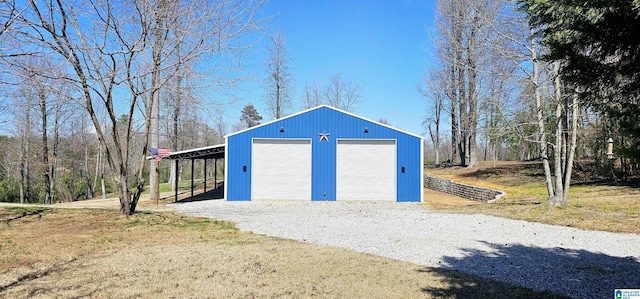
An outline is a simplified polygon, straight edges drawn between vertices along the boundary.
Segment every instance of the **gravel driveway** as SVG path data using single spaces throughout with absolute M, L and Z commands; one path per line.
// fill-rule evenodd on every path
M 614 288 L 640 288 L 640 235 L 599 232 L 506 219 L 478 214 L 474 215 L 449 214 L 433 212 L 428 207 L 414 203 L 372 202 L 305 202 L 283 201 L 226 202 L 222 200 L 194 202 L 174 204 L 177 212 L 235 222 L 240 229 L 257 233 L 323 245 L 337 246 L 432 267 L 443 267 L 532 288 L 538 290 L 548 290 L 577 298 L 613 298 Z

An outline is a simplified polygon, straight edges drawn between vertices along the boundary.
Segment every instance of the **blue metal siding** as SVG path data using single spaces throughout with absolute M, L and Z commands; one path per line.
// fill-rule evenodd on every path
M 421 180 L 421 145 L 422 139 L 327 107 L 320 107 L 301 114 L 286 118 L 233 135 L 228 136 L 226 149 L 228 157 L 227 174 L 227 200 L 250 200 L 251 194 L 251 147 L 253 138 L 312 138 L 312 200 L 336 200 L 336 139 L 395 139 L 397 148 L 397 175 L 397 201 L 420 201 L 422 191 Z M 319 133 L 329 133 L 329 142 L 320 140 Z M 246 172 L 242 171 L 246 164 Z M 405 173 L 401 172 L 404 165 Z M 281 127 L 285 132 L 280 132 Z
M 228 138 L 227 141 L 226 148 L 228 161 L 224 161 L 227 163 L 227 178 L 226 200 L 250 200 L 251 196 L 251 139 L 247 140 L 240 138 Z M 246 171 L 244 171 L 244 167 L 246 164 Z
M 397 201 L 402 202 L 420 201 L 421 195 L 423 189 L 422 185 L 421 170 L 422 165 L 420 157 L 421 153 L 421 146 L 422 140 L 414 137 L 412 138 L 403 138 L 404 140 L 398 142 L 397 155 Z M 405 167 L 405 172 L 402 174 L 402 167 Z M 409 135 L 404 135 L 407 137 L 413 137 Z
M 335 177 L 336 171 L 336 142 L 332 132 L 328 141 L 319 142 L 319 137 L 312 139 L 313 152 L 312 153 L 312 200 L 324 200 L 335 201 L 336 199 Z M 314 135 L 318 136 L 318 132 Z M 328 130 L 326 133 L 330 133 Z

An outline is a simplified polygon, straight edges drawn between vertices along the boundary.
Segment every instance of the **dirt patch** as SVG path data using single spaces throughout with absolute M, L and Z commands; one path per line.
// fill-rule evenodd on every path
M 121 298 L 184 297 L 244 298 L 249 297 L 316 297 L 427 298 L 452 297 L 477 298 L 497 297 L 507 293 L 514 298 L 557 298 L 554 294 L 542 293 L 453 271 L 423 267 L 404 262 L 332 247 L 326 247 L 240 232 L 231 223 L 168 213 L 141 213 L 128 217 L 119 216 L 113 210 L 51 209 L 10 221 L 0 229 L 0 297 L 13 298 L 38 298 L 117 297 Z M 19 209 L 0 209 L 0 220 L 22 213 Z
M 458 207 L 470 207 L 479 205 L 483 204 L 482 202 L 469 200 L 459 197 L 445 193 L 425 188 L 423 192 L 424 192 L 424 204 L 429 206 L 437 208 Z
M 8 203 L 0 202 L 0 208 L 13 207 L 51 208 L 74 209 L 98 209 L 119 210 L 120 206 L 119 199 L 116 197 L 112 197 L 108 198 L 95 198 L 86 200 L 52 204 L 54 205 L 34 204 L 30 204 Z M 141 196 L 136 209 L 137 212 L 173 212 L 176 210 L 168 203 L 173 203 L 172 193 L 161 194 L 162 199 L 158 201 L 150 200 L 148 194 L 143 194 Z

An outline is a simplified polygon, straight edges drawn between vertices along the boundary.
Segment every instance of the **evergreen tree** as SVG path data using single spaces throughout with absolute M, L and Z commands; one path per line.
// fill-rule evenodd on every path
M 254 104 L 248 104 L 242 109 L 241 114 L 241 121 L 245 123 L 246 123 L 247 128 L 249 128 L 258 125 L 262 119 L 262 115 L 261 117 L 258 112 L 253 105 Z
M 562 61 L 560 72 L 564 82 L 574 86 L 584 103 L 595 110 L 609 117 L 609 122 L 620 127 L 622 135 L 630 137 L 635 141 L 626 141 L 628 149 L 624 150 L 626 156 L 640 156 L 640 112 L 640 33 L 640 0 L 604 0 L 592 1 L 558 0 L 553 1 L 541 0 L 520 0 L 520 8 L 528 13 L 532 24 L 550 50 L 544 59 L 548 61 Z

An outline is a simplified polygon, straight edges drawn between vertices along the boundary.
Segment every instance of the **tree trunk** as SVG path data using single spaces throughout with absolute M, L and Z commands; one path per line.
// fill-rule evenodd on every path
M 451 124 L 451 163 L 454 164 L 458 163 L 460 153 L 458 149 L 460 141 L 460 129 L 458 119 L 458 95 L 456 87 L 456 75 L 455 66 L 451 66 L 450 91 L 451 108 L 450 112 Z
M 440 136 L 439 132 L 440 126 L 440 113 L 441 111 L 437 111 L 435 130 L 434 151 L 435 149 L 435 161 L 436 165 L 440 164 L 440 157 L 439 153 L 440 141 Z M 442 108 L 441 107 L 437 109 L 439 110 Z
M 104 171 L 102 171 L 101 178 L 101 184 L 102 198 L 105 199 L 107 198 L 106 193 L 105 183 L 104 176 Z
M 154 42 L 152 50 L 151 89 L 151 119 L 149 139 L 149 146 L 153 148 L 159 148 L 159 120 L 160 114 L 159 109 L 159 99 L 161 84 L 161 76 L 162 50 L 164 46 L 165 36 L 167 30 L 166 26 L 166 22 L 168 6 L 168 0 L 160 0 L 157 6 L 154 20 L 155 24 L 154 30 L 152 36 Z M 155 163 L 150 163 L 149 181 L 151 190 L 156 190 L 159 180 Z M 150 197 L 151 200 L 157 200 L 155 193 L 152 191 Z
M 102 193 L 102 198 L 104 199 L 106 198 L 106 194 L 104 178 L 104 164 L 102 160 L 102 147 L 98 145 L 98 152 L 96 155 L 96 169 L 94 181 L 94 192 L 98 182 L 98 178 L 100 178 L 101 189 Z
M 92 183 L 89 170 L 89 147 L 88 142 L 86 139 L 86 135 L 83 129 L 83 133 L 84 155 L 85 156 L 84 163 L 84 167 L 86 178 L 87 190 L 87 194 L 86 198 L 88 199 L 94 197 L 95 188 L 97 181 L 97 164 L 96 167 L 96 174 L 94 178 L 93 185 Z
M 538 61 L 536 46 L 534 38 L 534 31 L 530 30 L 531 61 L 532 63 L 532 84 L 534 88 L 534 94 L 536 105 L 536 116 L 538 128 L 538 143 L 545 176 L 545 182 L 548 194 L 548 198 L 551 198 L 555 196 L 552 180 L 552 176 L 548 156 L 548 148 L 547 137 L 544 124 L 543 109 L 542 101 L 538 79 L 539 74 L 538 67 Z
M 25 112 L 25 119 L 22 137 L 21 138 L 20 167 L 20 181 L 19 185 L 20 191 L 20 203 L 24 204 L 29 202 L 30 193 L 29 162 L 27 158 L 29 154 L 30 146 L 30 134 L 31 130 L 30 123 L 31 125 L 30 116 L 30 105 L 27 101 Z
M 118 189 L 119 193 L 120 205 L 120 214 L 128 215 L 132 214 L 134 210 L 131 209 L 131 202 L 130 198 L 131 194 L 128 189 L 127 174 L 119 173 L 115 179 L 119 187 Z
M 435 164 L 438 165 L 440 164 L 439 155 L 439 149 L 438 151 L 439 145 L 439 117 L 437 116 L 438 112 L 436 112 L 436 120 L 434 121 L 435 125 L 435 129 L 434 127 L 433 130 L 430 123 L 428 127 L 430 137 L 433 145 L 434 147 L 434 152 Z
M 44 204 L 52 204 L 51 197 L 50 171 L 49 156 L 48 142 L 47 129 L 47 97 L 42 87 L 38 87 L 39 106 L 40 106 L 41 117 L 42 145 L 42 153 L 43 171 L 43 175 L 45 190 L 45 195 Z
M 467 130 L 468 134 L 467 139 L 467 147 L 466 152 L 467 158 L 467 162 L 466 166 L 471 168 L 475 166 L 477 158 L 476 147 L 477 115 L 477 104 L 478 100 L 477 87 L 477 81 L 476 60 L 475 53 L 477 45 L 476 44 L 476 38 L 477 30 L 480 26 L 478 12 L 474 12 L 474 17 L 469 36 L 467 51 L 467 63 L 468 85 L 468 117 Z
M 468 130 L 469 124 L 468 113 L 468 100 L 466 96 L 465 88 L 466 82 L 463 68 L 458 65 L 458 82 L 457 80 L 458 88 L 458 102 L 459 106 L 458 110 L 459 114 L 459 128 L 460 132 L 459 139 L 458 148 L 460 155 L 460 162 L 461 166 L 468 166 L 468 154 L 467 150 L 468 144 Z
M 153 90 L 151 98 L 151 120 L 149 142 L 149 147 L 154 148 L 159 148 L 159 90 Z M 150 190 L 155 190 L 156 186 L 159 182 L 159 178 L 157 176 L 156 163 L 150 163 L 149 180 L 149 186 Z M 155 193 L 151 191 L 150 196 L 150 200 L 155 200 Z M 152 76 L 155 77 L 156 75 Z
M 550 202 L 551 205 L 564 205 L 562 196 L 563 192 L 563 174 L 562 167 L 563 169 L 562 156 L 563 131 L 562 110 L 562 103 L 558 102 L 556 107 L 555 122 L 556 127 L 555 130 L 554 159 L 554 164 L 555 168 L 554 172 L 555 178 L 555 196 Z
M 579 114 L 579 107 L 578 100 L 575 94 L 572 101 L 571 135 L 569 145 L 569 152 L 568 154 L 564 180 L 564 185 L 563 202 L 568 205 L 568 196 L 571 179 L 573 164 L 577 143 L 578 120 Z
M 464 111 L 465 111 L 464 75 L 463 62 L 463 42 L 464 4 L 460 1 L 451 1 L 449 14 L 451 18 L 451 28 L 450 45 L 452 53 L 449 55 L 451 72 L 450 85 L 450 96 L 452 108 L 451 114 L 452 130 L 452 163 L 465 165 L 464 141 L 465 137 L 464 133 L 465 127 Z
M 183 77 L 181 71 L 182 63 L 179 61 L 176 67 L 178 75 L 177 76 L 177 88 L 173 114 L 173 127 L 172 146 L 175 151 L 179 150 L 179 123 L 181 111 L 182 99 L 182 81 Z M 178 188 L 176 177 L 178 175 L 175 167 L 170 167 L 170 176 L 169 180 L 172 187 L 172 191 L 176 191 Z M 180 60 L 180 49 L 178 46 L 177 50 L 178 54 L 178 60 Z
M 554 98 L 556 102 L 555 124 L 556 126 L 554 150 L 554 161 L 555 169 L 554 173 L 555 177 L 555 195 L 549 198 L 548 203 L 549 207 L 558 206 L 567 206 L 568 202 L 566 198 L 564 198 L 565 188 L 563 181 L 564 177 L 563 166 L 563 147 L 564 139 L 563 126 L 564 122 L 563 119 L 563 104 L 562 83 L 558 74 L 559 68 L 559 63 L 557 62 L 553 64 L 555 76 L 554 83 L 555 93 L 554 91 Z
M 50 161 L 51 166 L 50 169 L 51 181 L 50 185 L 51 195 L 51 203 L 55 203 L 56 199 L 56 188 L 55 190 L 56 182 L 56 173 L 58 153 L 59 137 L 59 127 L 60 109 L 60 105 L 57 101 L 55 104 L 54 125 L 54 129 L 52 149 L 52 161 Z

